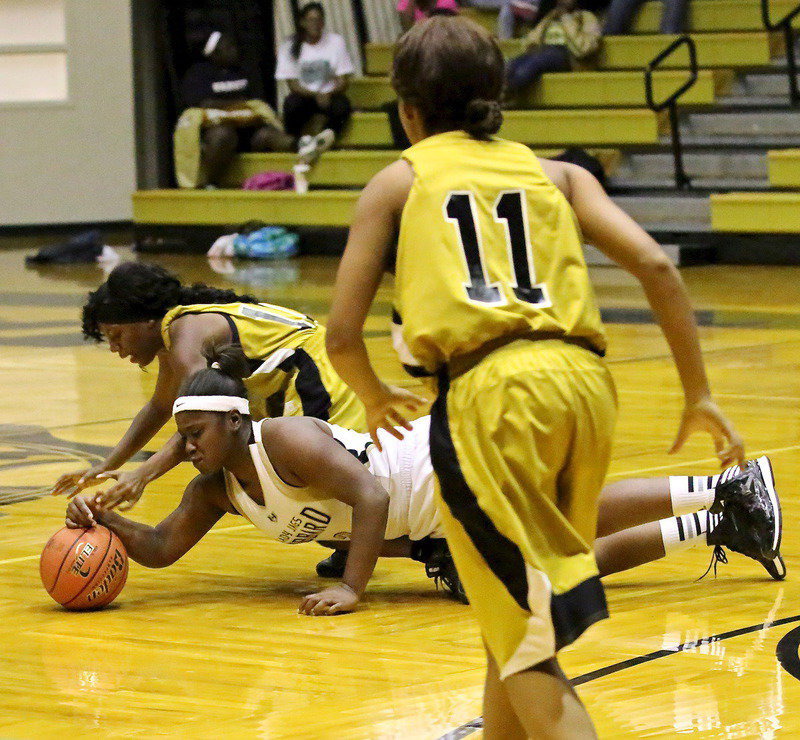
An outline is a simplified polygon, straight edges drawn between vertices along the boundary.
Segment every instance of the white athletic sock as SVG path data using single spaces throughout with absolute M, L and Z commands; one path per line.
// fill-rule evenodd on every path
M 679 516 L 692 513 L 702 509 L 707 509 L 713 504 L 715 491 L 711 483 L 711 476 L 669 476 L 669 483 L 670 495 L 673 514 Z
M 718 524 L 719 516 L 710 514 L 704 510 L 680 516 L 663 519 L 659 522 L 665 554 L 668 555 L 698 546 L 706 544 L 706 534 L 709 529 L 709 521 L 712 529 Z
M 669 476 L 669 483 L 673 515 L 679 516 L 708 508 L 714 503 L 715 489 L 720 480 L 724 481 L 736 474 L 739 469 L 735 464 L 719 474 L 711 476 Z

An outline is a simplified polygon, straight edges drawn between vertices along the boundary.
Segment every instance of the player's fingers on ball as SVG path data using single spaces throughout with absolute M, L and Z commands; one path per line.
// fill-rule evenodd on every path
M 84 516 L 86 516 L 89 520 L 93 520 L 93 514 L 91 510 L 86 502 L 83 498 L 75 499 L 78 508 Z

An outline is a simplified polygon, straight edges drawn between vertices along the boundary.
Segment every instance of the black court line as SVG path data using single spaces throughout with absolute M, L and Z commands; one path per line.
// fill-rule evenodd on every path
M 663 649 L 625 660 L 581 675 L 571 679 L 572 686 L 578 686 L 617 673 L 624 670 L 683 652 L 691 651 L 701 646 L 741 636 L 746 634 L 776 627 L 795 622 L 800 622 L 800 614 L 777 620 L 741 628 L 681 644 L 671 649 Z M 798 645 L 800 645 L 800 627 L 792 630 L 780 640 L 776 649 L 777 658 L 784 669 L 796 678 L 800 679 L 800 660 L 797 653 Z M 482 718 L 477 718 L 441 736 L 438 740 L 457 740 L 475 732 L 483 727 Z

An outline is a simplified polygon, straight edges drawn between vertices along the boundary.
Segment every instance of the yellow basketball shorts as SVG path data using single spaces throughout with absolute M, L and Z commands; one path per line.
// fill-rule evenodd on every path
M 487 645 L 499 667 L 501 679 L 549 659 L 608 613 L 592 548 L 596 530 L 598 496 L 606 476 L 617 410 L 616 393 L 611 375 L 602 359 L 588 350 L 559 340 L 516 340 L 490 353 L 471 369 L 452 380 L 442 372 L 438 397 L 432 410 L 430 445 L 445 533 L 459 573 Z

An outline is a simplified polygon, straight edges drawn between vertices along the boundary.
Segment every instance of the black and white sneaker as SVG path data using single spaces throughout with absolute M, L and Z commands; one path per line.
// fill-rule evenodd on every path
M 707 537 L 708 544 L 716 546 L 711 564 L 716 568 L 716 562 L 727 562 L 723 547 L 747 556 L 759 562 L 774 580 L 783 580 L 786 576 L 786 567 L 780 553 L 782 530 L 782 518 L 780 504 L 775 487 L 774 476 L 769 458 L 764 456 L 748 462 L 744 471 L 733 468 L 724 472 L 715 490 L 715 501 L 709 509 L 712 525 Z
M 348 552 L 347 550 L 334 550 L 332 554 L 328 557 L 319 562 L 316 566 L 316 572 L 319 577 L 325 578 L 340 579 L 343 577 L 346 565 Z
M 455 600 L 463 604 L 470 604 L 464 589 L 445 539 L 439 538 L 426 538 L 428 546 L 423 560 L 427 577 L 433 579 L 437 589 L 441 586 Z M 421 559 L 417 557 L 412 553 L 413 559 Z

